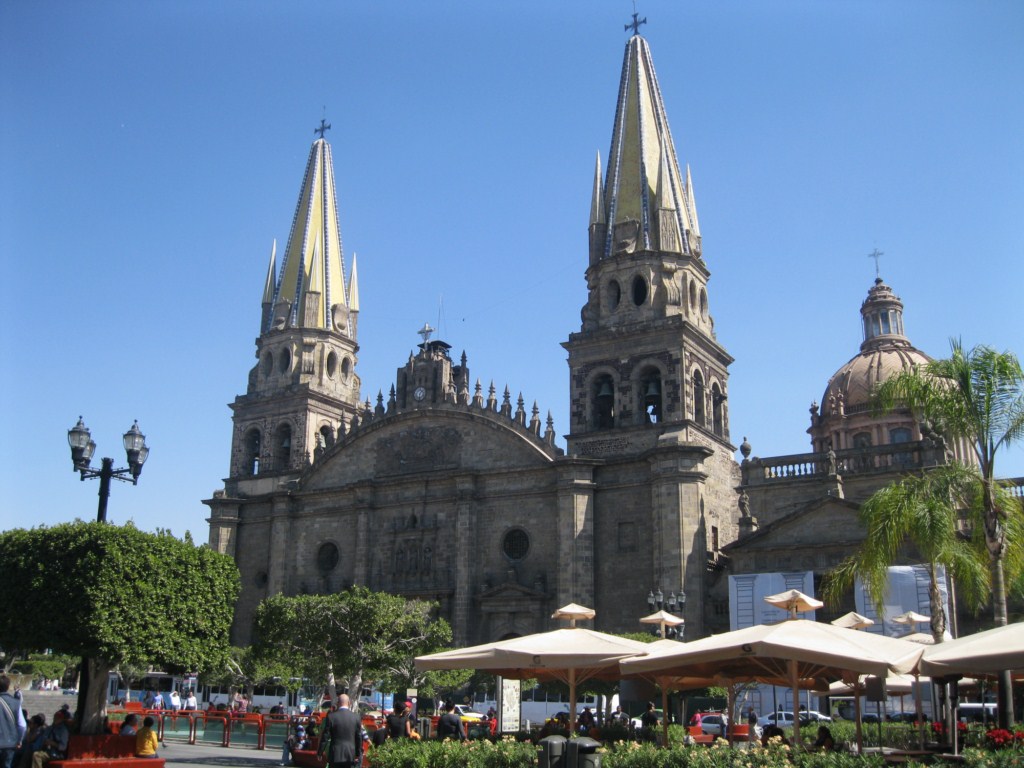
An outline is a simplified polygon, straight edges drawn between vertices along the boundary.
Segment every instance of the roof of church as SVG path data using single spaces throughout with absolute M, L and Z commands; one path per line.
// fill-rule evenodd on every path
M 904 332 L 902 318 L 903 303 L 879 277 L 875 281 L 861 307 L 864 340 L 861 345 L 861 351 L 838 370 L 830 379 L 822 399 L 823 413 L 829 404 L 841 399 L 846 413 L 861 409 L 866 409 L 871 389 L 883 381 L 914 366 L 928 363 L 931 359 L 913 346 Z
M 601 184 L 601 165 L 598 157 L 592 203 L 591 224 L 609 224 L 604 257 L 611 255 L 615 226 L 627 222 L 639 222 L 639 250 L 669 250 L 698 256 L 700 234 L 689 169 L 681 173 L 649 47 L 643 36 L 634 33 L 626 45 L 611 144 L 603 188 Z M 659 232 L 660 220 L 677 231 Z
M 348 306 L 354 311 L 358 310 L 358 291 L 354 272 L 346 293 L 344 270 L 344 260 L 338 214 L 331 147 L 322 134 L 329 124 L 324 124 L 316 131 L 321 134 L 312 144 L 287 244 L 276 285 L 274 281 L 276 246 L 268 272 L 264 301 L 276 306 L 282 302 L 289 302 L 291 309 L 289 325 L 304 325 L 311 316 L 314 328 L 332 329 L 331 312 L 334 305 Z M 315 312 L 307 313 L 307 302 L 316 302 Z

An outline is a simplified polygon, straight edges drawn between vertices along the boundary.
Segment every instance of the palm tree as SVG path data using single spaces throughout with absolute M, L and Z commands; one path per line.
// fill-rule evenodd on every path
M 1009 352 L 998 353 L 990 347 L 979 345 L 965 352 L 960 340 L 951 340 L 951 356 L 899 374 L 881 383 L 872 394 L 871 402 L 875 413 L 884 413 L 900 406 L 908 408 L 919 420 L 930 422 L 946 439 L 963 441 L 970 445 L 978 464 L 982 486 L 983 531 L 990 561 L 994 616 L 997 624 L 1007 624 L 1007 583 L 1004 572 L 1004 562 L 1007 549 L 1007 518 L 1021 512 L 1018 502 L 1003 503 L 995 477 L 995 458 L 1000 448 L 1010 445 L 1024 436 L 1024 372 L 1017 357 Z
M 936 643 L 942 642 L 946 626 L 946 617 L 939 589 L 939 569 L 944 566 L 956 580 L 960 596 L 970 605 L 980 605 L 989 591 L 989 575 L 984 555 L 960 534 L 958 527 L 959 510 L 970 504 L 979 481 L 976 471 L 956 461 L 918 476 L 909 476 L 876 492 L 860 508 L 859 515 L 866 532 L 866 538 L 859 551 L 845 560 L 827 576 L 824 586 L 825 597 L 833 604 L 860 578 L 877 610 L 881 615 L 888 582 L 888 567 L 904 556 L 909 556 L 911 547 L 928 567 L 931 631 Z

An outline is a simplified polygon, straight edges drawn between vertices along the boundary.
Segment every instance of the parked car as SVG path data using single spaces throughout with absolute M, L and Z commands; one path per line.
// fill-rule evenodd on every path
M 470 722 L 479 721 L 484 719 L 484 715 L 480 713 L 473 711 L 467 706 L 456 704 L 455 707 L 455 713 L 459 715 L 463 722 Z
M 701 725 L 702 733 L 710 735 L 721 736 L 725 736 L 725 727 L 728 723 L 728 719 L 723 713 L 703 713 L 701 716 Z
M 832 718 L 817 711 L 810 710 L 812 711 L 801 711 L 800 713 L 801 725 L 806 725 L 813 722 L 832 722 Z
M 769 726 L 777 726 L 781 728 L 789 728 L 793 726 L 794 722 L 794 717 L 792 712 L 780 711 L 771 713 L 758 719 L 758 725 L 763 728 Z

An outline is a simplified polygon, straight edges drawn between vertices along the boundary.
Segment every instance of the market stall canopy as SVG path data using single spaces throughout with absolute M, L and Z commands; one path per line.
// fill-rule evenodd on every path
M 920 673 L 936 677 L 960 674 L 976 676 L 994 674 L 1008 669 L 1016 675 L 1024 673 L 1024 623 L 1015 623 L 951 640 L 926 648 L 920 663 Z

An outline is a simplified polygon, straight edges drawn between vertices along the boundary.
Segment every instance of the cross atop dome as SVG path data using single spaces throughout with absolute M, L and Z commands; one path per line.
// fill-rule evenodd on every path
M 634 35 L 638 35 L 640 26 L 647 23 L 646 16 L 642 19 L 638 19 L 638 13 L 634 12 L 632 15 L 633 19 L 631 23 L 624 25 L 624 29 L 628 30 L 632 29 Z
M 323 139 L 326 131 L 332 128 L 331 124 L 326 122 L 326 120 L 322 117 L 320 127 L 314 129 L 314 133 L 318 133 L 320 139 Z

